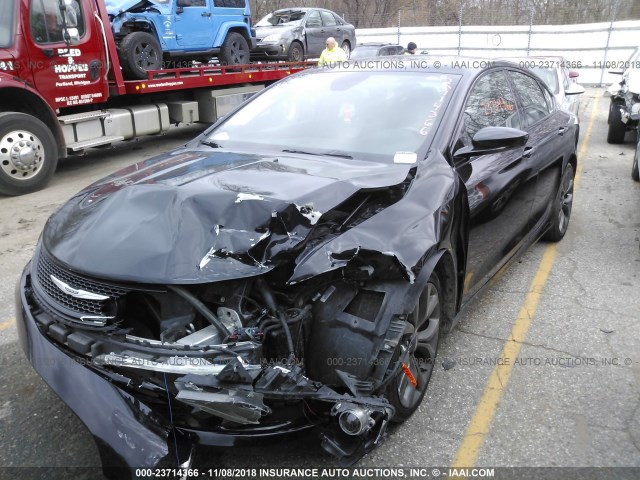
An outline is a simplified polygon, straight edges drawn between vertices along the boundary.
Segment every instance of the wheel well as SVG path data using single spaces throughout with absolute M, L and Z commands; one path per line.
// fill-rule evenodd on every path
M 41 99 L 34 94 L 24 89 L 8 87 L 3 89 L 0 95 L 0 104 L 3 104 L 2 110 L 8 112 L 12 111 L 31 115 L 41 120 L 51 131 L 56 141 L 58 148 L 58 154 L 60 158 L 66 157 L 66 147 L 58 121 L 50 107 Z
M 347 39 L 345 39 L 342 43 L 341 45 L 346 44 L 344 43 L 348 44 L 350 49 L 351 49 L 351 44 L 349 40 Z
M 247 42 L 249 46 L 250 49 L 251 47 L 251 39 L 248 35 L 246 29 L 245 29 L 241 27 L 234 27 L 230 28 L 225 36 L 225 40 L 228 34 L 232 32 L 238 33 L 242 35 L 245 39 Z M 224 44 L 224 39 L 223 42 Z
M 154 36 L 161 46 L 162 48 L 162 43 L 160 38 L 153 23 L 149 22 L 139 21 L 134 22 L 128 22 L 123 24 L 119 32 L 117 40 L 120 41 L 125 37 L 130 34 L 136 32 L 141 32 L 148 33 Z
M 451 254 L 447 250 L 442 256 L 436 265 L 434 271 L 440 280 L 443 298 L 442 322 L 440 327 L 445 333 L 450 331 L 453 324 L 453 320 L 457 311 L 458 297 L 458 276 L 456 273 L 456 265 Z

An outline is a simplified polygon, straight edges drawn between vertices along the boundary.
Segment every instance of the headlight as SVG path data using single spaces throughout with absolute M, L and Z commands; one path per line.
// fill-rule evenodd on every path
M 261 41 L 264 43 L 276 43 L 281 39 L 281 35 L 279 34 L 273 34 L 266 37 Z

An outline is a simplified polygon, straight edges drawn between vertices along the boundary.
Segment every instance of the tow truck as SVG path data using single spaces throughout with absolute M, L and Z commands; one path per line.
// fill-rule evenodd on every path
M 313 62 L 287 63 L 267 63 L 226 66 L 198 64 L 184 68 L 149 70 L 145 79 L 124 80 L 117 49 L 104 0 L 9 0 L 0 18 L 0 195 L 20 195 L 44 188 L 55 172 L 58 160 L 73 154 L 82 154 L 89 148 L 109 146 L 116 142 L 146 135 L 163 134 L 172 124 L 191 123 L 213 123 L 267 85 L 313 65 Z

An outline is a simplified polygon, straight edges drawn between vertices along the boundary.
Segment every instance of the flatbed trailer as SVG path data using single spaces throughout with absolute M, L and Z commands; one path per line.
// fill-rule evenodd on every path
M 302 70 L 314 66 L 316 62 L 284 63 L 261 63 L 225 66 L 197 64 L 188 68 L 149 70 L 144 80 L 125 80 L 120 65 L 116 42 L 111 29 L 104 0 L 11 0 L 7 10 L 0 18 L 0 40 L 0 194 L 17 195 L 31 192 L 45 187 L 55 171 L 58 159 L 96 147 L 107 146 L 119 141 L 166 132 L 172 124 L 212 123 L 267 85 Z M 74 10 L 74 16 L 67 15 L 67 10 Z

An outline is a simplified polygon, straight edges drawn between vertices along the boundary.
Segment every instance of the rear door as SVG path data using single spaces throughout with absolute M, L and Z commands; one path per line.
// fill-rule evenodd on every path
M 465 296 L 471 296 L 490 278 L 518 248 L 528 232 L 533 200 L 536 192 L 536 174 L 529 163 L 524 147 L 493 154 L 478 156 L 456 162 L 455 166 L 467 189 L 470 212 L 470 225 Z M 492 70 L 476 80 L 467 99 L 463 112 L 463 121 L 453 150 L 470 145 L 473 135 L 482 128 L 490 126 L 521 128 L 521 120 L 516 98 L 506 72 L 502 70 Z
M 326 38 L 330 37 L 334 37 L 337 41 L 338 47 L 341 47 L 343 35 L 339 26 L 334 16 L 331 12 L 327 11 L 320 11 L 321 16 L 325 32 Z
M 106 47 L 101 26 L 94 16 L 94 3 L 90 0 L 72 0 L 67 7 L 64 22 L 59 0 L 31 0 L 29 12 L 23 11 L 22 24 L 26 26 L 25 31 L 31 64 L 30 65 L 37 90 L 56 108 L 105 102 L 108 95 Z M 64 40 L 64 23 L 70 28 L 76 28 L 79 38 L 78 45 L 69 46 Z
M 509 71 L 509 75 L 513 82 L 522 110 L 523 129 L 529 133 L 529 137 L 526 147 L 529 157 L 528 162 L 538 173 L 537 190 L 533 207 L 531 222 L 532 228 L 543 220 L 549 220 L 544 216 L 552 206 L 558 189 L 563 163 L 564 146 L 567 141 L 566 135 L 572 135 L 569 122 L 570 115 L 561 110 L 556 109 L 554 102 L 550 93 L 543 87 L 538 79 L 523 72 L 517 71 Z

